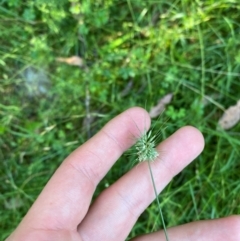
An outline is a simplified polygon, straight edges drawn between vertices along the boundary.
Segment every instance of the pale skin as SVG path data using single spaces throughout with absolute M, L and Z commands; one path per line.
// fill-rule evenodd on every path
M 134 144 L 135 137 L 139 136 L 139 131 L 144 132 L 144 129 L 150 125 L 150 120 L 146 111 L 141 108 L 135 107 L 124 112 L 113 119 L 98 133 L 68 156 L 52 177 L 15 231 L 11 235 L 6 241 L 124 241 L 128 235 L 139 216 L 155 198 L 147 163 L 143 162 L 123 176 L 108 188 L 103 191 L 91 206 L 90 203 L 94 192 L 99 182 L 122 154 L 127 149 Z M 200 154 L 204 146 L 204 140 L 202 135 L 195 127 L 187 126 L 178 130 L 167 139 L 157 146 L 157 150 L 162 152 L 157 160 L 151 164 L 158 193 L 160 193 L 173 177 L 183 169 Z M 168 229 L 169 241 L 240 241 L 240 217 L 236 215 L 215 220 L 200 221 L 174 227 Z M 131 241 L 165 241 L 164 231 L 161 231 L 136 237 Z

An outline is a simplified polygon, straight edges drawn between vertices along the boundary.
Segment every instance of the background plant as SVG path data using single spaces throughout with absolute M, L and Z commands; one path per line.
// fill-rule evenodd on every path
M 201 156 L 170 183 L 162 195 L 164 216 L 168 226 L 176 225 L 194 220 L 214 218 L 239 212 L 239 143 L 239 124 L 228 132 L 217 129 L 217 123 L 225 107 L 236 103 L 239 98 L 240 83 L 239 79 L 240 61 L 239 11 L 240 3 L 236 0 L 203 1 L 177 0 L 166 1 L 126 0 L 85 0 L 38 1 L 2 0 L 0 6 L 0 152 L 1 163 L 0 174 L 1 231 L 3 238 L 9 234 L 21 219 L 56 168 L 69 153 L 97 131 L 111 118 L 128 107 L 138 105 L 151 109 L 164 94 L 173 93 L 174 97 L 164 113 L 169 120 L 167 129 L 162 133 L 165 138 L 181 126 L 188 124 L 196 126 L 203 132 L 206 142 L 206 148 Z M 139 219 L 130 236 L 155 230 L 157 208 L 154 203 Z M 105 187 L 111 184 L 131 167 L 129 156 L 124 156 L 107 175 L 98 188 L 96 195 Z M 31 68 L 35 74 L 42 73 L 37 90 L 32 93 L 26 78 Z M 80 66 L 67 65 L 56 61 L 58 57 L 69 57 L 75 55 L 82 57 L 84 64 Z M 37 91 L 42 85 L 47 92 Z

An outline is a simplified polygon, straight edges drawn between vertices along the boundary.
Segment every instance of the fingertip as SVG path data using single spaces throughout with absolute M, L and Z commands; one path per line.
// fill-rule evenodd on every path
M 200 130 L 193 126 L 188 125 L 190 126 L 185 126 L 179 129 L 178 131 L 183 133 L 181 134 L 185 136 L 185 138 L 186 142 L 190 144 L 189 145 L 193 151 L 194 152 L 195 152 L 197 156 L 203 151 L 205 144 L 204 136 L 203 136 L 202 132 L 198 131 Z
M 151 119 L 148 112 L 144 109 L 144 108 L 136 106 L 138 107 L 132 107 L 123 112 L 124 115 L 128 116 L 129 120 L 129 121 L 133 122 L 131 125 L 131 130 L 134 135 L 135 136 L 139 137 L 143 132 L 148 130 L 151 124 Z
M 201 153 L 204 147 L 204 139 L 202 133 L 196 128 L 192 126 L 184 126 L 178 130 L 160 144 L 157 148 L 161 154 L 159 159 L 163 161 L 164 166 L 168 168 L 166 169 L 170 172 L 173 177 L 177 174 L 191 162 Z

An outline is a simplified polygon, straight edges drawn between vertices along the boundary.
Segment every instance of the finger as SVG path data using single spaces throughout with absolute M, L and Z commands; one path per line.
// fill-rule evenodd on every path
M 192 241 L 190 240 L 199 241 L 235 241 L 240 240 L 240 216 L 232 216 L 228 217 L 214 220 L 203 221 L 199 221 L 182 225 L 180 226 L 169 228 L 168 231 L 169 240 L 171 241 L 175 240 L 180 241 Z M 166 239 L 163 231 L 160 231 L 149 234 L 137 237 L 130 241 L 166 241 Z
M 83 240 L 92 240 L 96 241 L 101 240 L 108 241 L 112 240 L 119 241 L 125 240 L 139 216 L 152 201 L 155 197 L 147 163 L 143 162 L 134 168 L 101 194 L 90 209 L 86 217 L 79 227 L 79 232 Z M 196 157 L 202 150 L 204 145 L 204 141 L 201 133 L 193 127 L 188 126 L 180 129 L 167 139 L 160 144 L 157 148 L 161 154 L 161 149 L 165 154 L 159 157 L 159 159 L 151 164 L 154 178 L 157 190 L 159 192 L 169 183 L 171 179 Z
M 49 229 L 68 229 L 76 228 L 87 212 L 90 202 L 96 186 L 123 152 L 133 144 L 134 140 L 133 136 L 139 135 L 139 130 L 143 130 L 146 126 L 149 126 L 149 118 L 147 118 L 147 112 L 141 108 L 131 108 L 118 116 L 111 121 L 97 134 L 83 145 L 76 150 L 66 159 L 55 173 L 44 189 L 24 220 L 35 227 Z

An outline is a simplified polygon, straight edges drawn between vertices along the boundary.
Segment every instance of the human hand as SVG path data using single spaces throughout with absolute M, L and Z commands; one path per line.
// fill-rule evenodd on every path
M 68 156 L 49 181 L 33 205 L 17 228 L 6 241 L 124 241 L 128 235 L 139 216 L 155 198 L 147 163 L 143 162 L 131 170 L 112 185 L 101 193 L 94 203 L 90 206 L 92 196 L 99 182 L 106 174 L 111 167 L 124 151 L 134 144 L 134 137 L 139 136 L 139 131 L 143 132 L 150 124 L 149 116 L 143 109 L 135 107 L 124 112 L 112 120 L 98 133 Z M 151 163 L 157 191 L 161 192 L 174 176 L 199 155 L 204 146 L 204 141 L 200 132 L 195 128 L 188 126 L 180 129 L 158 146 L 157 150 L 163 150 L 164 154 L 157 160 Z M 240 219 L 236 216 L 221 219 L 208 221 L 201 221 L 167 229 L 170 241 L 176 240 L 181 241 L 189 240 L 200 241 L 231 241 L 240 240 Z M 153 233 L 134 238 L 133 241 L 165 241 L 163 230 Z

